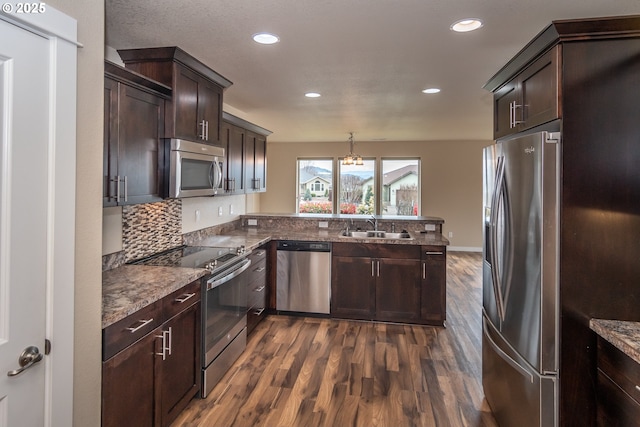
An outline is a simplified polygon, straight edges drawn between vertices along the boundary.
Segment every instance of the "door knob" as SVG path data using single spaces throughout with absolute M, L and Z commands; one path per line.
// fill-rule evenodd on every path
M 9 377 L 16 376 L 28 369 L 43 359 L 43 354 L 39 352 L 38 347 L 34 346 L 28 346 L 22 353 L 19 357 L 18 360 L 20 367 L 19 369 L 8 371 L 7 374 Z

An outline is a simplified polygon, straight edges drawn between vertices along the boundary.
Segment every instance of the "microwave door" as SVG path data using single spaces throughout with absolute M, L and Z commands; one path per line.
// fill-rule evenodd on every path
M 214 156 L 175 151 L 171 159 L 170 192 L 170 197 L 174 198 L 198 196 L 210 196 L 215 194 L 212 182 L 212 166 L 215 158 Z

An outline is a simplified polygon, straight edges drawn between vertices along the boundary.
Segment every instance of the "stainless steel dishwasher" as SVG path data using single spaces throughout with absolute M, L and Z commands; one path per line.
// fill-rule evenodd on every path
M 331 242 L 280 241 L 277 245 L 277 259 L 276 310 L 293 312 L 326 314 L 330 314 L 331 266 Z

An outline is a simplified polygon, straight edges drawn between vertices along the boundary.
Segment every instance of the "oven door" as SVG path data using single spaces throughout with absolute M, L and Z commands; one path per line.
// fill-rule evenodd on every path
M 248 269 L 252 261 L 246 258 L 221 274 L 215 274 L 206 281 L 206 289 L 202 303 L 203 307 L 203 355 L 202 360 L 205 368 L 215 359 L 246 325 Z

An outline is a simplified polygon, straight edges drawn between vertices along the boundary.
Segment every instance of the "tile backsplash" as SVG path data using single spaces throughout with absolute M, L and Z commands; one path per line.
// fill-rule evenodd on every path
M 122 229 L 123 249 L 125 256 L 125 261 L 128 261 L 154 254 L 161 251 L 182 245 L 182 233 L 181 214 L 182 208 L 180 199 L 170 199 L 155 203 L 122 206 Z

